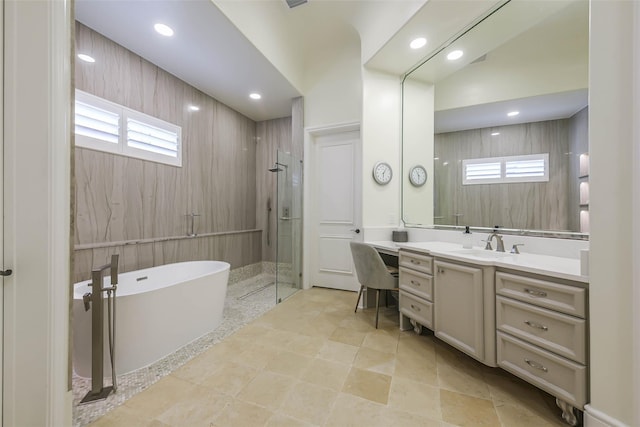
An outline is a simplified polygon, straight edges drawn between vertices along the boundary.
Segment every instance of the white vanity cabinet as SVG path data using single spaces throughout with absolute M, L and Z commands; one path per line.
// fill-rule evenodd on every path
M 494 281 L 493 280 L 495 268 L 491 266 L 479 266 L 454 262 L 444 259 L 437 258 L 434 263 L 435 276 L 434 281 L 434 334 L 440 339 L 489 366 L 496 366 L 495 351 Z
M 400 249 L 399 254 L 399 294 L 400 330 L 407 330 L 412 328 L 419 334 L 423 326 L 433 330 L 433 257 L 423 254 Z
M 555 396 L 559 407 L 563 410 L 563 419 L 573 426 L 577 421 L 573 410 L 575 406 L 581 410 L 587 402 L 588 394 L 587 386 L 588 358 L 587 344 L 588 330 L 587 307 L 588 296 L 585 284 L 552 278 L 546 276 L 526 275 L 516 272 L 497 271 L 496 276 L 496 317 L 498 366 Z

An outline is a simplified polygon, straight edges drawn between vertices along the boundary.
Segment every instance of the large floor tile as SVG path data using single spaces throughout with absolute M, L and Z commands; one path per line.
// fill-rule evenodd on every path
M 264 426 L 273 415 L 271 411 L 256 405 L 238 400 L 234 400 L 233 402 L 226 406 L 222 412 L 216 417 L 209 427 L 237 427 Z
M 394 377 L 391 386 L 388 406 L 393 409 L 400 411 L 414 414 L 434 420 L 442 420 L 442 416 L 440 396 L 440 388 L 398 377 Z
M 326 420 L 339 392 L 302 381 L 300 381 L 294 386 L 285 402 L 283 403 L 278 412 L 285 415 L 316 425 L 322 425 Z
M 500 427 L 500 423 L 494 406 L 492 401 L 469 396 L 441 389 L 440 394 L 443 421 L 462 427 Z
M 300 377 L 300 379 L 313 384 L 337 391 L 341 390 L 351 369 L 348 365 L 319 358 L 314 358 L 309 364 L 305 372 Z
M 354 367 L 352 367 L 343 387 L 342 392 L 355 395 L 374 402 L 383 404 L 387 404 L 389 396 L 389 392 L 391 383 L 391 376 L 369 371 Z
M 297 380 L 291 377 L 267 371 L 259 372 L 252 381 L 243 388 L 237 396 L 238 399 L 250 403 L 256 404 L 274 411 L 279 408 L 282 404 Z

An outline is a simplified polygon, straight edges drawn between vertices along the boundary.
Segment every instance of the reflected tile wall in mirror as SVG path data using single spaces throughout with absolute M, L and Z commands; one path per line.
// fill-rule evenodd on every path
M 579 231 L 579 210 L 577 157 L 571 151 L 576 148 L 575 139 L 587 132 L 577 132 L 577 127 L 587 127 L 583 112 L 570 119 L 549 121 L 437 134 L 435 138 L 435 211 L 436 225 L 468 225 L 482 227 L 492 227 L 496 225 L 507 228 L 535 230 Z M 520 155 L 549 153 L 549 182 L 470 185 L 462 185 L 462 160 L 469 159 Z M 500 135 L 492 136 L 494 131 L 499 131 Z

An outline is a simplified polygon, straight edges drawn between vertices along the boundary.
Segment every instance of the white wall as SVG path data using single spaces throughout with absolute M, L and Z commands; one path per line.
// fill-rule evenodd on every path
M 363 68 L 363 96 L 362 100 L 363 110 L 362 126 L 363 192 L 363 224 L 365 228 L 378 227 L 387 227 L 394 228 L 398 226 L 400 219 L 401 184 L 403 177 L 401 165 L 400 133 L 401 107 L 401 81 L 399 77 L 373 71 Z M 380 161 L 386 162 L 392 167 L 393 177 L 389 184 L 382 186 L 377 184 L 372 177 L 372 171 L 374 164 Z
M 268 1 L 253 1 L 249 3 L 244 1 L 230 0 L 211 0 L 220 10 L 256 47 L 291 83 L 297 90 L 302 91 L 304 70 L 299 59 L 303 54 L 297 40 L 290 35 L 286 9 L 280 2 Z M 251 12 L 247 13 L 249 7 Z
M 355 32 L 353 38 L 344 42 L 341 50 L 316 51 L 307 65 L 305 70 L 304 81 L 304 128 L 350 122 L 360 122 L 362 113 L 361 101 L 362 97 L 362 80 L 360 62 L 360 50 L 359 41 Z
M 633 412 L 640 399 L 634 392 L 632 371 L 634 367 L 632 347 L 633 336 L 632 275 L 634 260 L 632 254 L 632 238 L 633 222 L 632 211 L 633 189 L 632 183 L 634 146 L 639 142 L 633 140 L 633 123 L 638 117 L 633 112 L 633 10 L 638 7 L 636 2 L 594 0 L 591 5 L 591 13 L 589 130 L 590 150 L 590 205 L 591 227 L 590 280 L 591 401 L 586 413 L 605 414 L 610 418 L 626 425 L 633 425 Z
M 404 173 L 403 179 L 402 206 L 402 216 L 405 224 L 419 224 L 428 226 L 433 224 L 434 208 L 434 127 L 434 85 L 407 78 L 404 83 L 402 104 L 403 104 L 402 134 L 403 168 Z M 410 168 L 417 165 L 423 165 L 427 171 L 427 183 L 419 188 L 411 185 L 407 175 Z

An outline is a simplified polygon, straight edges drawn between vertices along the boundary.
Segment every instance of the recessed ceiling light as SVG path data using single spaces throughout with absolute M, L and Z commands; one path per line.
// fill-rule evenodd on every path
M 252 99 L 257 100 L 261 99 L 261 95 L 258 93 L 252 93 L 248 96 Z
M 492 135 L 490 136 L 497 136 L 501 134 L 498 132 L 494 132 L 490 134 Z
M 447 55 L 447 59 L 450 60 L 456 60 L 462 57 L 463 55 L 463 51 L 461 50 L 454 50 Z
M 510 117 L 513 117 L 519 115 L 519 111 L 513 111 L 506 114 Z
M 201 109 L 197 106 L 193 105 L 189 105 L 188 108 L 189 111 L 198 111 Z
M 418 49 L 426 45 L 427 41 L 426 38 L 422 37 L 418 38 L 417 38 L 411 41 L 410 46 L 413 49 Z
M 94 63 L 95 61 L 96 60 L 92 57 L 86 54 L 82 54 L 82 53 L 77 55 L 80 60 L 90 63 Z
M 161 23 L 156 23 L 154 26 L 155 31 L 164 36 L 165 36 L 169 37 L 174 35 L 174 33 L 173 29 L 166 25 Z

